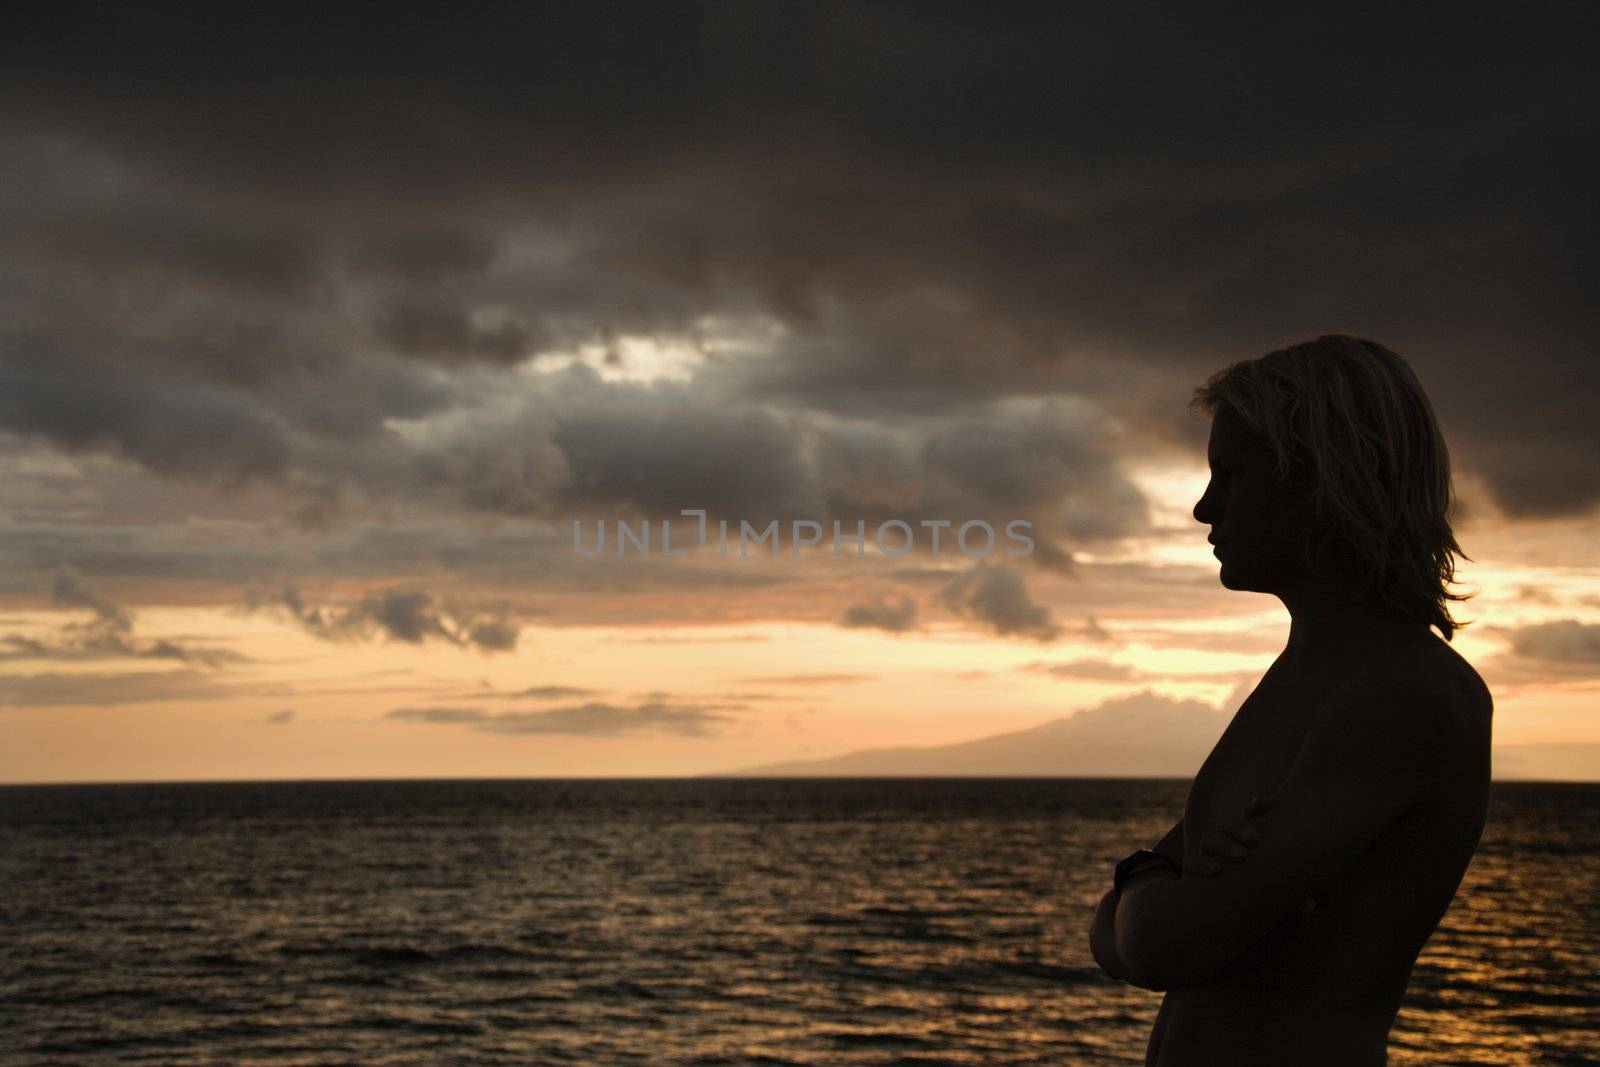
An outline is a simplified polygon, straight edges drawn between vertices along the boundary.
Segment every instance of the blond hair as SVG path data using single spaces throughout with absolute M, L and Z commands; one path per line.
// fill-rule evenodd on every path
M 1449 602 L 1471 598 L 1451 592 L 1457 556 L 1470 560 L 1457 544 L 1450 524 L 1454 504 L 1449 453 L 1429 399 L 1411 367 L 1398 354 L 1375 341 L 1333 334 L 1229 365 L 1195 389 L 1190 410 L 1212 416 L 1225 403 L 1272 446 L 1280 481 L 1297 466 L 1311 473 L 1315 534 L 1306 544 L 1306 563 L 1317 574 L 1323 554 L 1337 539 L 1357 562 L 1357 599 L 1373 592 L 1405 616 L 1429 622 L 1449 641 L 1462 625 L 1450 617 Z

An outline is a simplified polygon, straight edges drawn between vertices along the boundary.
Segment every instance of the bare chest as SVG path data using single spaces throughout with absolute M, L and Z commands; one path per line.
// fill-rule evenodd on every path
M 1331 679 L 1308 676 L 1273 676 L 1270 672 L 1241 707 L 1198 772 L 1188 797 L 1184 817 L 1186 852 L 1197 845 L 1208 828 L 1239 815 L 1252 797 L 1274 794 L 1290 770 L 1314 718 L 1335 684 Z

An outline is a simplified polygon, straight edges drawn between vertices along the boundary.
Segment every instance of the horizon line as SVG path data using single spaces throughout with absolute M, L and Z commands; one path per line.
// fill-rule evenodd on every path
M 19 789 L 81 786 L 358 784 L 518 782 L 617 782 L 733 780 L 756 781 L 903 781 L 928 780 L 1181 782 L 1192 781 L 1195 775 L 1080 775 L 994 774 L 750 774 L 713 772 L 689 775 L 500 776 L 318 777 L 182 779 L 85 779 L 0 782 L 0 789 Z M 1600 785 L 1600 777 L 1589 779 L 1522 777 L 1493 777 L 1490 784 Z

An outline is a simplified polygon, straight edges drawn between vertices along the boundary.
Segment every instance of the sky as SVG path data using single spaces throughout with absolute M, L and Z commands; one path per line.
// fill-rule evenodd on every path
M 695 775 L 890 746 L 949 746 L 1092 712 L 1107 745 L 1235 707 L 1285 644 L 1289 617 L 1274 597 L 1225 590 L 1192 507 L 1205 488 L 1208 423 L 1187 408 L 1194 387 L 1227 364 L 1331 331 L 1374 337 L 1405 356 L 1429 392 L 1451 451 L 1457 496 L 1459 650 L 1491 685 L 1500 776 L 1600 778 L 1600 376 L 1593 160 L 1600 157 L 1600 8 L 1555 2 L 1535 5 L 1185 5 L 729 4 L 288 8 L 14 5 L 0 55 L 0 782 L 275 778 Z M 981 520 L 997 532 L 992 551 L 961 552 L 956 529 Z M 781 542 L 739 554 L 736 532 L 777 520 Z M 620 522 L 651 525 L 650 550 L 615 551 Z M 793 522 L 815 522 L 821 543 L 793 549 Z

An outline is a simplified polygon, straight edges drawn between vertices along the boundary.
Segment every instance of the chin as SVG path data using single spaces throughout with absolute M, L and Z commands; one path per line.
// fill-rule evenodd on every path
M 1242 571 L 1236 566 L 1231 566 L 1224 561 L 1219 573 L 1220 582 L 1226 588 L 1234 591 L 1255 592 L 1265 591 L 1261 588 L 1262 583 L 1258 581 L 1253 581 L 1248 573 Z

